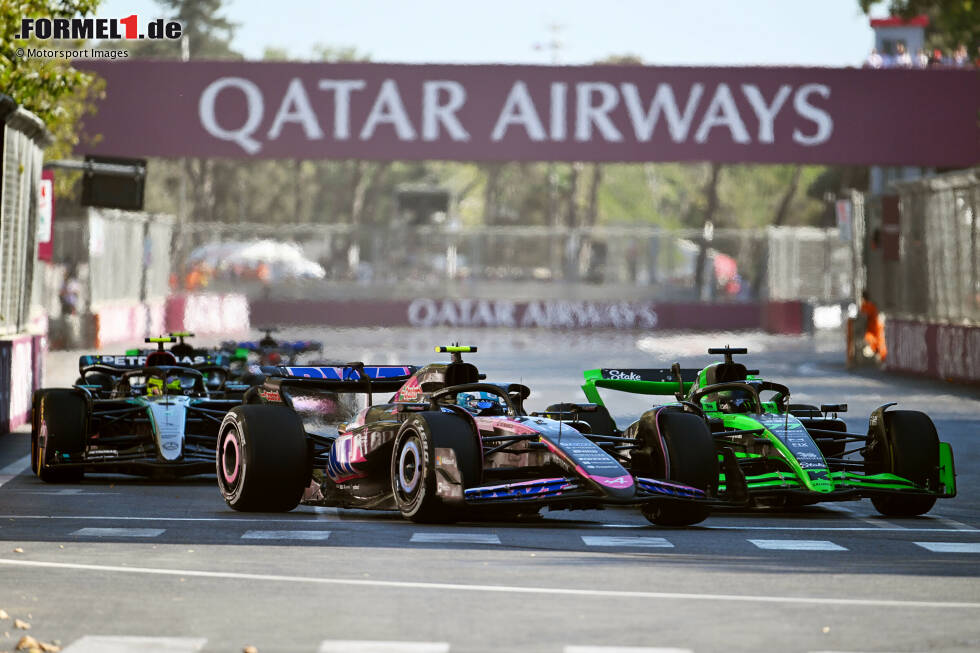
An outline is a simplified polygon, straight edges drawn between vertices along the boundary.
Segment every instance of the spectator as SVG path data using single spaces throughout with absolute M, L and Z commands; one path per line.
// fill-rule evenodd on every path
M 66 275 L 59 293 L 59 298 L 61 305 L 62 315 L 75 315 L 79 313 L 82 288 L 80 280 L 78 278 L 78 272 L 76 267 L 72 267 Z
M 973 62 L 975 67 L 980 68 L 980 46 L 978 46 L 977 49 L 977 55 Z
M 942 51 L 938 48 L 934 49 L 929 61 L 929 66 L 934 66 L 945 65 L 945 60 Z
M 969 65 L 969 58 L 967 49 L 965 45 L 961 43 L 954 52 L 951 63 L 957 67 L 965 67 Z
M 878 52 L 876 48 L 873 48 L 871 52 L 865 61 L 864 67 L 868 68 L 879 69 L 885 65 L 882 56 Z
M 919 48 L 915 58 L 915 67 L 921 69 L 927 68 L 931 60 L 923 48 Z
M 895 67 L 906 68 L 911 68 L 913 64 L 911 57 L 907 51 L 904 43 L 900 42 L 896 45 L 896 53 L 893 61 Z

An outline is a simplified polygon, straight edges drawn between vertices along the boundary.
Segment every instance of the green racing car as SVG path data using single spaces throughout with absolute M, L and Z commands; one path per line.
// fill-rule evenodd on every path
M 725 359 L 699 370 L 683 369 L 676 363 L 669 369 L 595 369 L 584 372 L 583 390 L 590 404 L 555 404 L 548 411 L 572 411 L 595 432 L 661 443 L 650 455 L 664 478 L 670 478 L 669 453 L 673 444 L 686 438 L 670 415 L 683 412 L 699 417 L 704 429 L 710 431 L 720 459 L 737 460 L 738 464 L 721 467 L 717 488 L 724 496 L 726 484 L 740 491 L 726 493 L 733 505 L 780 507 L 869 498 L 879 513 L 890 516 L 912 516 L 927 513 L 939 498 L 952 498 L 956 493 L 952 446 L 940 441 L 934 423 L 924 412 L 888 409 L 895 403 L 884 404 L 871 413 L 867 433 L 851 433 L 838 415 L 847 410 L 846 404 L 815 406 L 791 403 L 787 386 L 762 379 L 758 373 L 733 360 L 733 355 L 747 354 L 746 348 L 708 349 L 709 355 L 723 355 Z M 674 396 L 675 401 L 651 408 L 621 432 L 599 395 L 599 388 L 642 395 Z M 726 474 L 741 474 L 744 479 L 726 479 Z M 693 421 L 683 422 L 689 430 Z

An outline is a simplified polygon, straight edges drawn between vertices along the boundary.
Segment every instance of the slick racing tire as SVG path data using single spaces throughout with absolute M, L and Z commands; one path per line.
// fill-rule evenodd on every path
M 460 415 L 446 413 L 424 412 L 413 416 L 402 425 L 395 439 L 391 462 L 391 485 L 396 506 L 403 516 L 411 521 L 425 523 L 444 523 L 454 521 L 459 517 L 463 503 L 462 491 L 477 484 L 482 473 L 482 452 L 479 440 L 470 422 Z M 436 463 L 437 449 L 451 449 L 455 456 L 459 479 L 446 478 L 444 470 L 438 469 Z M 440 474 L 445 488 L 456 487 L 459 496 L 447 497 L 438 495 Z
M 868 461 L 869 471 L 888 472 L 912 481 L 923 488 L 928 488 L 935 492 L 939 487 L 939 437 L 932 420 L 923 412 L 895 410 L 883 413 L 886 438 L 885 446 L 876 446 L 873 458 Z M 937 496 L 896 493 L 871 496 L 871 502 L 879 513 L 889 516 L 916 516 L 928 512 L 936 502 Z
M 227 504 L 234 509 L 241 511 L 286 512 L 298 506 L 311 477 L 311 461 L 303 424 L 294 411 L 284 406 L 268 405 L 242 405 L 232 409 L 226 415 L 220 428 L 216 455 L 216 470 L 219 488 Z
M 81 481 L 85 473 L 82 467 L 60 468 L 53 466 L 57 456 L 64 454 L 78 454 L 85 450 L 86 430 L 88 412 L 86 400 L 77 391 L 69 389 L 47 389 L 36 392 L 33 398 L 31 462 L 34 473 L 43 481 L 50 483 L 76 483 Z
M 655 423 L 656 411 L 649 411 L 641 419 L 637 426 L 636 436 L 644 442 L 643 451 L 649 449 L 649 459 L 663 459 L 662 448 L 666 445 L 666 459 L 669 469 L 658 469 L 659 477 L 685 484 L 708 492 L 719 480 L 718 456 L 713 437 L 704 420 L 698 416 L 678 411 L 664 411 L 659 416 L 662 439 L 658 437 Z M 679 500 L 675 501 L 658 501 L 645 504 L 641 509 L 643 514 L 651 523 L 667 526 L 685 526 L 698 523 L 706 519 L 711 509 L 705 504 Z M 642 474 L 644 470 L 633 470 Z

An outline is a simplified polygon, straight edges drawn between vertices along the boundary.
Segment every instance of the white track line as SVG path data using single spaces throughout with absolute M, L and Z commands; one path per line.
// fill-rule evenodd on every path
M 942 517 L 936 517 L 937 521 L 938 521 L 948 526 L 958 530 L 969 531 L 975 531 L 980 530 L 974 527 L 964 523 L 955 520 L 950 518 Z
M 149 637 L 131 636 L 95 636 L 87 635 L 63 649 L 63 653 L 194 653 L 201 650 L 207 641 L 205 638 Z
M 129 521 L 196 522 L 216 522 L 233 523 L 237 522 L 286 523 L 298 524 L 322 522 L 326 520 L 305 513 L 296 513 L 295 519 L 268 518 L 247 518 L 235 516 L 211 518 L 201 517 L 180 517 L 164 516 L 156 517 L 101 515 L 33 515 L 1 514 L 0 519 L 13 520 L 21 519 L 42 520 L 84 520 Z M 954 533 L 976 532 L 980 529 L 948 528 L 904 528 L 894 527 L 882 528 L 860 527 L 809 527 L 744 525 L 746 526 L 700 526 L 690 532 L 699 532 L 715 530 L 762 530 L 785 531 L 836 532 L 876 532 L 880 531 Z M 394 520 L 381 522 L 376 520 L 344 520 L 365 523 L 382 523 L 387 526 L 397 525 L 414 526 L 410 522 Z M 582 529 L 607 528 L 611 525 L 582 526 Z M 654 528 L 653 526 L 637 525 L 636 528 Z M 613 525 L 618 528 L 626 525 Z
M 91 520 L 114 521 L 152 521 L 175 522 L 215 522 L 234 523 L 238 522 L 285 523 L 300 524 L 307 523 L 314 524 L 324 521 L 312 516 L 299 517 L 294 519 L 260 518 L 247 518 L 232 516 L 221 518 L 175 517 L 169 516 L 155 517 L 103 515 L 25 515 L 7 514 L 0 515 L 0 519 L 15 520 L 19 519 L 32 520 Z
M 29 469 L 31 456 L 28 454 L 0 469 L 0 476 L 10 475 L 15 476 Z
M 472 544 L 489 544 L 496 545 L 501 543 L 499 537 L 495 534 L 463 533 L 442 533 L 416 532 L 411 537 L 410 542 L 415 543 L 449 543 Z
M 657 537 L 606 536 L 580 536 L 584 543 L 588 546 L 613 547 L 638 547 L 661 548 L 672 548 L 675 546 L 665 538 Z
M 917 532 L 953 532 L 962 533 L 970 532 L 960 528 L 911 528 L 892 526 L 882 528 L 878 527 L 807 527 L 785 526 L 766 526 L 747 525 L 743 526 L 709 526 L 700 528 L 699 530 L 709 530 L 784 531 L 823 532 L 876 532 L 887 531 L 912 533 Z
M 0 469 L 0 487 L 11 480 L 30 467 L 30 462 L 31 456 L 28 454 Z
M 595 598 L 689 600 L 701 602 L 714 601 L 749 603 L 808 604 L 841 606 L 954 609 L 980 610 L 980 602 L 879 599 L 829 598 L 764 595 L 747 595 L 662 592 L 492 585 L 470 585 L 451 583 L 334 578 L 196 570 L 64 563 L 5 558 L 0 557 L 0 565 L 39 568 L 149 575 L 241 580 L 334 586 L 372 587 L 465 592 L 569 596 Z
M 890 523 L 880 519 L 874 519 L 870 517 L 860 515 L 854 510 L 848 507 L 841 505 L 832 506 L 828 505 L 823 507 L 833 512 L 841 512 L 849 514 L 852 518 L 880 529 L 885 529 L 891 527 L 905 529 L 902 526 Z
M 247 530 L 240 539 L 267 540 L 325 540 L 329 538 L 331 531 L 296 530 Z
M 768 550 L 815 551 L 847 551 L 848 549 L 829 541 L 821 540 L 778 540 L 756 539 L 747 540 L 760 549 Z
M 82 528 L 71 533 L 71 535 L 77 536 L 94 537 L 156 537 L 164 533 L 166 529 L 138 528 Z
M 563 650 L 564 653 L 693 653 L 691 649 L 655 647 L 611 646 L 566 646 Z
M 445 642 L 380 641 L 353 640 L 324 640 L 318 649 L 318 653 L 449 653 L 450 645 Z
M 936 542 L 914 542 L 915 544 L 932 552 L 939 553 L 980 553 L 980 543 Z

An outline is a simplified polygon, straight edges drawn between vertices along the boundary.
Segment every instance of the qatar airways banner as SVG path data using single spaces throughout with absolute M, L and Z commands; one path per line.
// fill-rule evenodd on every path
M 614 66 L 567 67 L 293 63 L 255 62 L 85 61 L 76 64 L 94 71 L 106 79 L 106 95 L 95 116 L 86 120 L 82 142 L 97 142 L 86 153 L 125 156 L 412 160 L 525 161 L 661 161 L 778 162 L 944 166 L 968 166 L 979 162 L 977 117 L 980 95 L 977 72 L 962 70 L 876 70 L 816 68 L 722 68 Z

